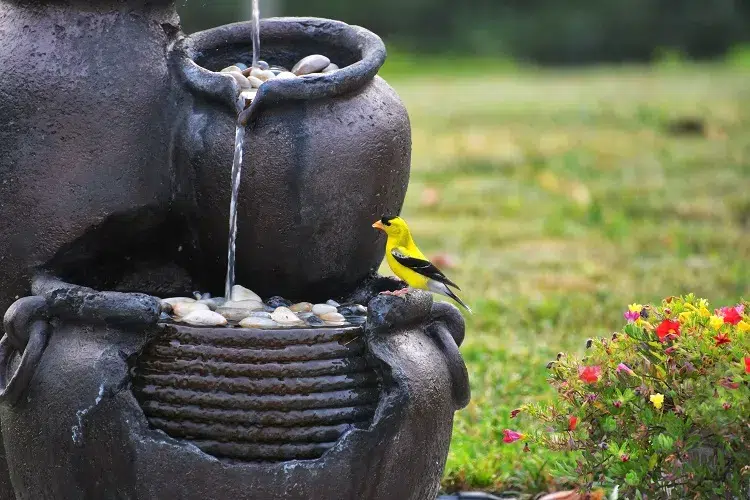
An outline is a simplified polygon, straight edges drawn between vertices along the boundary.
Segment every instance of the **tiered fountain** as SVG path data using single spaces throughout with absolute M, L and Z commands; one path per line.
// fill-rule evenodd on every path
M 0 499 L 217 498 L 280 499 L 434 499 L 448 449 L 454 411 L 468 403 L 467 373 L 458 350 L 465 330 L 458 310 L 416 290 L 402 297 L 378 293 L 402 287 L 401 282 L 374 274 L 383 256 L 384 240 L 369 226 L 382 215 L 399 213 L 406 191 L 410 156 L 408 116 L 394 91 L 376 74 L 386 55 L 380 38 L 361 28 L 323 19 L 271 19 L 261 22 L 261 59 L 287 69 L 309 54 L 326 54 L 341 69 L 303 77 L 269 78 L 237 109 L 242 82 L 221 70 L 236 63 L 252 66 L 252 23 L 239 23 L 183 37 L 171 0 L 0 0 L 0 313 L 5 312 L 0 354 L 0 415 L 6 463 L 0 463 Z M 232 168 L 238 110 L 245 147 L 237 201 L 236 279 L 263 297 L 282 296 L 294 302 L 335 300 L 368 306 L 364 322 L 295 323 L 270 329 L 187 325 L 161 300 L 198 290 L 224 293 Z

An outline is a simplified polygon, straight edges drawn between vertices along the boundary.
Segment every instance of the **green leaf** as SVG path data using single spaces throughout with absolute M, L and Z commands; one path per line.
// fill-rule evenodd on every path
M 656 466 L 658 462 L 659 457 L 658 454 L 654 453 L 649 459 L 648 468 L 649 471 L 653 470 Z

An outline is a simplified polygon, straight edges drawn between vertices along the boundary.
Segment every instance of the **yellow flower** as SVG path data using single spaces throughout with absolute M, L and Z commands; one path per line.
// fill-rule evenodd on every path
M 700 310 L 699 311 L 700 315 L 704 317 L 710 317 L 711 315 L 710 311 L 704 306 L 701 306 Z
M 709 304 L 707 300 L 705 299 L 700 299 L 698 303 L 699 307 L 707 309 Z
M 643 306 L 640 304 L 639 304 L 633 303 L 635 304 L 630 304 L 628 307 L 629 311 L 634 312 L 639 312 L 642 310 Z
M 663 405 L 664 398 L 664 394 L 657 393 L 650 396 L 650 401 L 654 406 L 657 409 L 661 409 Z
M 679 317 L 682 323 L 688 323 L 692 317 L 692 313 L 688 311 L 686 311 L 679 314 Z
M 742 332 L 746 332 L 750 331 L 750 324 L 743 320 L 737 324 L 737 326 L 738 330 Z
M 720 329 L 724 324 L 724 320 L 723 318 L 716 315 L 712 315 L 709 320 L 710 324 L 711 327 L 716 330 Z

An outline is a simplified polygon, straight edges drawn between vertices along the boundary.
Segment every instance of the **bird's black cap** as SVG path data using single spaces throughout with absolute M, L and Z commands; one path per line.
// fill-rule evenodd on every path
M 391 225 L 390 221 L 396 218 L 396 216 L 382 216 L 381 219 L 381 223 L 387 226 L 389 226 Z

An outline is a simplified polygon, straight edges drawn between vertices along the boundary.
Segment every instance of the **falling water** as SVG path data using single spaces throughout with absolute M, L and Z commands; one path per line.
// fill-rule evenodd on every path
M 260 17 L 259 8 L 259 0 L 252 0 L 252 9 L 251 30 L 253 51 L 252 64 L 253 68 L 258 66 L 260 48 L 259 21 Z
M 235 274 L 235 258 L 237 227 L 237 205 L 240 183 L 244 141 L 245 133 L 245 127 L 237 121 L 235 132 L 235 144 L 231 176 L 231 195 L 229 225 L 228 260 L 227 272 L 225 286 L 225 296 L 227 300 L 231 300 L 231 290 L 234 284 Z M 238 113 L 244 108 L 244 98 L 240 98 L 238 102 Z
M 231 300 L 231 290 L 234 284 L 237 225 L 237 203 L 240 184 L 245 132 L 245 127 L 238 119 L 235 130 L 235 144 L 231 176 L 231 196 L 230 207 L 227 273 L 225 284 L 225 296 L 227 300 Z M 259 59 L 260 46 L 259 23 L 260 16 L 258 0 L 252 0 L 251 36 L 252 40 L 252 66 L 257 68 Z M 238 116 L 245 108 L 246 101 L 244 97 L 240 96 L 237 102 L 237 110 Z

